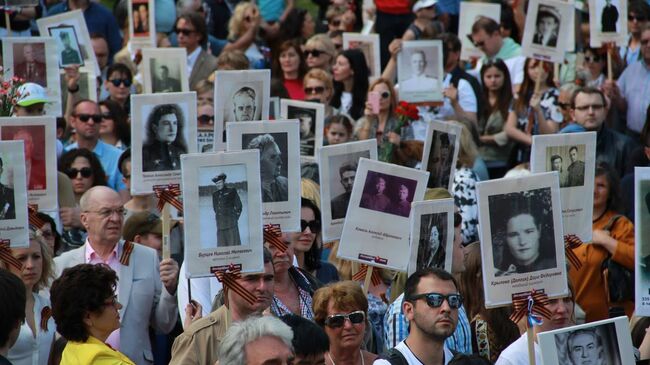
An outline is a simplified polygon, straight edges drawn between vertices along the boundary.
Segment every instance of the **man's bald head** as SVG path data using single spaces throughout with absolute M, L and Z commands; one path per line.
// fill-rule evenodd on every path
M 80 199 L 80 208 L 82 212 L 87 211 L 93 210 L 93 207 L 97 205 L 97 203 L 104 201 L 108 199 L 120 199 L 120 196 L 117 192 L 110 188 L 105 186 L 96 186 L 91 188 L 84 193 Z

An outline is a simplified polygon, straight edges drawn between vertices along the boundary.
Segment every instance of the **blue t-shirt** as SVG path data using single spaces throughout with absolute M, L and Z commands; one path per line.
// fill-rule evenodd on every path
M 284 0 L 256 0 L 262 17 L 266 22 L 277 22 L 283 13 L 285 9 L 285 4 Z

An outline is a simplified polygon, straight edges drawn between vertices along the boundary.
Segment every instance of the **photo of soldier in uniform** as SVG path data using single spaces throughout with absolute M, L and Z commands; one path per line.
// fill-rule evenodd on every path
M 173 62 L 166 62 L 151 57 L 149 70 L 152 72 L 152 92 L 155 93 L 182 92 L 182 88 L 180 80 L 180 65 L 176 64 Z
M 552 146 L 546 147 L 546 154 L 547 158 L 546 171 L 558 171 L 560 180 L 560 187 L 562 188 L 583 186 L 585 178 L 585 157 L 586 145 L 582 144 L 576 145 Z
M 316 118 L 316 110 L 312 109 L 298 107 L 289 105 L 287 111 L 288 119 L 298 119 L 300 122 L 300 153 L 304 156 L 313 156 L 315 149 L 315 140 Z
M 36 83 L 46 88 L 47 86 L 47 79 L 45 55 L 45 43 L 13 43 L 13 62 L 14 76 L 24 79 L 28 82 Z
M 241 240 L 238 225 L 238 221 L 243 208 L 241 200 L 235 188 L 229 187 L 226 184 L 227 175 L 222 173 L 212 179 L 217 189 L 212 194 L 212 204 L 215 216 L 217 231 L 217 247 L 233 246 L 237 246 L 241 245 Z
M 381 212 L 405 217 L 409 217 L 411 204 L 417 183 L 415 180 L 394 176 L 372 171 L 368 171 L 359 207 Z
M 180 170 L 180 155 L 188 152 L 187 144 L 184 135 L 185 118 L 181 106 L 177 104 L 162 104 L 155 106 L 149 114 L 146 124 L 146 138 L 142 146 L 142 166 L 143 172 L 163 171 L 174 170 Z
M 61 69 L 70 65 L 75 65 L 84 66 L 84 61 L 81 52 L 78 38 L 74 26 L 61 25 L 57 27 L 49 28 L 49 33 L 55 39 L 59 53 L 59 65 Z

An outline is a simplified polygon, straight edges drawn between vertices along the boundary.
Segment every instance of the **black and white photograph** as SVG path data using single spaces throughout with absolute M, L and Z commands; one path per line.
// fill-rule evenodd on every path
M 568 34 L 574 34 L 574 18 L 575 8 L 573 4 L 559 0 L 531 0 L 528 9 L 522 42 L 522 52 L 524 56 L 550 62 L 555 62 L 559 63 L 563 62 L 569 39 Z
M 29 228 L 27 210 L 27 196 L 23 141 L 0 141 L 0 236 L 3 239 L 8 239 L 10 248 L 29 247 Z
M 589 12 L 590 34 L 590 45 L 594 48 L 600 47 L 604 43 L 613 42 L 620 46 L 625 46 L 628 41 L 628 9 L 628 2 L 619 0 L 588 0 L 589 9 L 596 9 Z
M 145 94 L 131 96 L 132 110 L 137 112 L 132 113 L 131 133 L 132 139 L 132 168 L 131 189 L 132 193 L 141 194 L 152 192 L 153 185 L 180 183 L 181 155 L 197 152 L 197 131 L 196 92 L 189 93 Z
M 558 175 L 562 205 L 564 234 L 575 234 L 584 242 L 590 242 L 592 238 L 593 202 L 593 192 L 596 156 L 596 132 L 584 132 L 582 133 L 537 135 L 533 137 L 533 141 L 531 149 L 531 172 L 551 172 L 556 171 Z
M 56 122 L 54 117 L 23 117 L 19 118 L 3 117 L 0 121 L 0 141 L 23 141 L 25 161 L 24 161 L 29 203 L 37 205 L 40 211 L 54 211 L 58 209 L 57 194 L 56 143 Z
M 438 121 L 433 121 L 427 125 L 427 133 L 424 146 L 421 169 L 429 172 L 429 180 L 427 184 L 428 188 L 443 188 L 452 191 L 453 177 L 460 148 L 460 140 L 462 131 L 462 127 L 458 125 L 446 122 Z
M 57 46 L 59 57 L 59 65 L 61 69 L 71 65 L 75 65 L 84 66 L 84 61 L 81 52 L 77 35 L 73 26 L 61 25 L 62 26 L 54 27 L 49 29 L 49 35 L 55 39 Z
M 445 270 L 451 272 L 452 251 L 454 236 L 454 211 L 455 207 L 453 199 L 441 199 L 418 202 L 413 202 L 413 214 L 411 220 L 411 256 L 409 264 L 408 273 L 411 274 L 420 269 L 433 267 Z
M 270 70 L 260 70 L 215 71 L 215 85 L 221 85 L 214 88 L 215 112 L 215 126 L 214 130 L 215 140 L 215 151 L 225 150 L 226 146 L 225 133 L 227 122 L 235 122 L 269 120 L 270 94 Z M 221 141 L 215 136 L 223 136 Z
M 197 132 L 198 152 L 212 152 L 214 140 L 214 108 L 212 104 L 204 104 L 197 107 Z
M 324 115 L 324 104 L 313 102 L 297 101 L 286 99 L 281 99 L 281 115 L 283 119 L 296 119 L 300 121 L 300 154 L 303 159 L 307 159 L 314 158 L 316 153 L 316 149 L 323 145 Z
M 485 3 L 462 1 L 460 3 L 460 11 L 458 33 L 461 43 L 461 60 L 469 61 L 473 58 L 479 58 L 483 56 L 483 52 L 474 45 L 471 38 L 472 31 L 471 30 L 474 23 L 479 17 L 486 17 L 494 20 L 500 24 L 501 8 L 500 4 L 494 3 Z
M 486 303 L 486 307 L 497 307 L 512 303 L 512 294 L 520 293 L 532 290 L 543 290 L 551 297 L 568 294 L 563 234 L 562 215 L 558 178 L 555 172 L 533 174 L 523 177 L 492 180 L 477 183 L 477 194 L 479 209 L 479 231 L 483 266 L 482 266 Z
M 369 75 L 370 79 L 381 77 L 380 48 L 379 34 L 344 33 L 343 34 L 343 49 L 358 49 L 362 51 L 366 60 L 369 70 Z
M 258 150 L 260 163 L 259 168 L 263 209 L 264 224 L 280 224 L 283 231 L 299 231 L 300 207 L 300 167 L 298 137 L 298 120 L 283 121 L 273 121 L 238 123 L 230 123 L 227 127 L 227 151 Z
M 561 15 L 557 9 L 553 6 L 541 4 L 538 6 L 535 33 L 532 42 L 539 45 L 549 47 L 556 47 L 559 36 L 559 31 L 561 20 Z
M 97 80 L 92 73 L 86 70 L 87 71 L 79 71 L 79 79 L 78 81 L 79 91 L 76 93 L 79 98 L 86 99 L 97 101 Z M 65 90 L 67 87 L 67 82 L 63 74 L 61 74 L 60 81 L 60 90 Z M 67 105 L 68 92 L 61 93 L 61 105 Z
M 142 63 L 144 66 L 143 72 L 144 78 L 144 92 L 153 94 L 158 93 L 183 92 L 189 91 L 189 84 L 187 74 L 187 51 L 183 48 L 145 48 L 142 52 L 143 58 Z
M 442 88 L 442 83 L 444 76 L 443 71 L 442 42 L 438 40 L 419 41 L 407 41 L 402 43 L 402 51 L 399 52 L 397 57 L 398 71 L 399 96 L 400 100 L 414 103 L 423 102 L 443 101 Z
M 406 271 L 410 260 L 410 228 L 411 202 L 423 200 L 428 176 L 427 172 L 364 158 L 360 158 L 340 241 L 337 257 L 371 265 L 402 271 Z
M 650 222 L 650 167 L 636 167 L 634 172 L 635 182 L 635 212 L 634 216 L 635 240 L 635 312 L 642 316 L 650 316 L 650 226 L 644 222 Z
M 321 219 L 323 226 L 322 234 L 324 242 L 329 242 L 340 238 L 344 221 L 350 200 L 360 158 L 365 158 L 377 161 L 377 143 L 375 138 L 366 140 L 326 146 L 319 148 L 319 174 L 320 178 L 321 204 Z
M 275 120 L 280 118 L 280 98 L 278 97 L 271 97 L 269 101 L 269 120 Z
M 635 359 L 627 316 L 612 318 L 540 333 L 538 336 L 542 359 L 544 364 L 561 364 L 578 365 L 589 364 L 618 365 L 635 364 Z
M 209 276 L 216 270 L 231 265 L 241 265 L 243 272 L 260 272 L 263 266 L 262 259 L 262 221 L 259 170 L 259 154 L 255 151 L 239 151 L 241 152 L 196 153 L 182 156 L 182 176 L 185 228 L 184 232 L 186 269 L 188 277 L 202 277 Z

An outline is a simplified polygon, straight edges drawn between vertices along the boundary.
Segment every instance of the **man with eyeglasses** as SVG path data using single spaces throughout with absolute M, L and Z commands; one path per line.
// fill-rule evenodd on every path
M 123 308 L 120 312 L 121 326 L 108 337 L 107 342 L 113 348 L 121 352 L 138 364 L 153 364 L 153 357 L 149 335 L 149 326 L 153 327 L 158 333 L 169 333 L 175 325 L 177 317 L 176 292 L 178 273 L 178 264 L 172 259 L 163 259 L 160 263 L 155 250 L 138 244 L 128 243 L 121 239 L 125 211 L 119 194 L 107 187 L 97 186 L 88 190 L 80 199 L 81 222 L 88 234 L 85 244 L 79 248 L 66 252 L 55 259 L 57 277 L 66 268 L 85 263 L 107 265 L 116 272 L 120 280 L 116 289 L 119 302 L 123 304 Z
M 645 1 L 630 1 L 627 6 L 628 15 L 627 19 L 628 39 L 626 45 L 620 47 L 619 52 L 621 59 L 624 61 L 625 65 L 629 65 L 635 62 L 639 59 L 640 51 L 640 43 L 641 31 L 648 23 L 648 19 L 650 16 L 650 5 Z
M 175 24 L 175 30 L 177 34 L 177 39 L 179 47 L 184 47 L 187 51 L 187 73 L 189 76 L 189 88 L 193 90 L 199 81 L 207 79 L 217 68 L 217 59 L 211 54 L 205 51 L 203 47 L 208 37 L 207 28 L 204 17 L 195 12 L 185 12 L 178 17 Z

